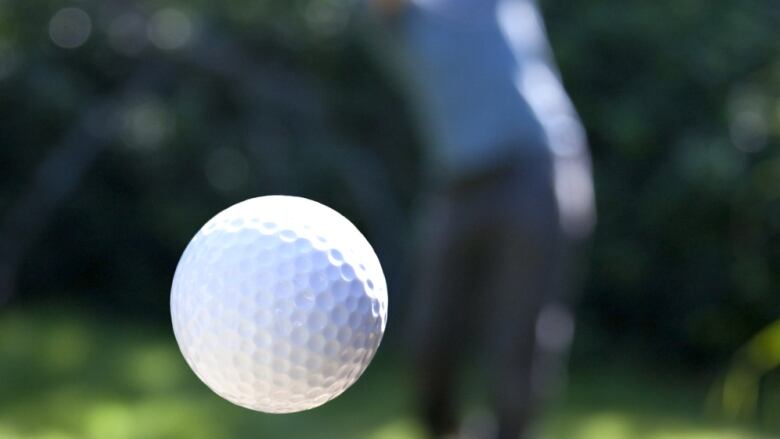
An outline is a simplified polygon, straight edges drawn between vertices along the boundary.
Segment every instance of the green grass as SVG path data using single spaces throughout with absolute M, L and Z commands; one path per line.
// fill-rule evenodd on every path
M 211 393 L 187 368 L 170 333 L 138 325 L 87 319 L 72 313 L 61 314 L 0 310 L 0 439 L 25 439 L 226 438 L 357 438 L 380 439 L 423 438 L 422 428 L 411 414 L 412 390 L 408 376 L 395 358 L 383 349 L 361 380 L 344 395 L 318 409 L 301 414 L 285 415 L 266 415 L 235 407 Z M 768 433 L 761 434 L 744 427 L 721 425 L 700 415 L 701 397 L 705 389 L 680 378 L 673 380 L 654 380 L 627 367 L 574 373 L 568 392 L 541 422 L 539 437 L 546 439 L 754 439 L 775 437 Z

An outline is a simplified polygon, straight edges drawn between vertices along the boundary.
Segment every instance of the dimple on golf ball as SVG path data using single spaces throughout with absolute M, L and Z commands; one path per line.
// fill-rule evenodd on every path
M 356 381 L 370 362 L 380 343 L 387 322 L 387 288 L 380 263 L 371 246 L 352 223 L 334 210 L 308 199 L 288 196 L 267 196 L 247 200 L 229 207 L 208 221 L 189 242 L 177 266 L 171 290 L 171 310 L 174 333 L 185 360 L 199 378 L 218 395 L 240 406 L 269 413 L 290 413 L 314 408 L 338 396 Z

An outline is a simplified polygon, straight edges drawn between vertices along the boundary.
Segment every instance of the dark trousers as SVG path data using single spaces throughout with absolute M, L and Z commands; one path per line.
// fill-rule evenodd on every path
M 470 176 L 438 188 L 425 203 L 421 231 L 416 294 L 411 301 L 411 340 L 424 418 L 433 435 L 439 437 L 454 433 L 457 429 L 456 406 L 456 376 L 464 351 L 478 345 L 483 353 L 482 374 L 488 381 L 490 400 L 498 425 L 498 437 L 516 439 L 525 432 L 549 381 L 561 367 L 561 358 L 567 349 L 573 328 L 568 307 L 571 274 L 572 242 L 563 231 L 554 188 L 553 159 L 549 152 L 541 151 L 504 164 L 482 174 Z

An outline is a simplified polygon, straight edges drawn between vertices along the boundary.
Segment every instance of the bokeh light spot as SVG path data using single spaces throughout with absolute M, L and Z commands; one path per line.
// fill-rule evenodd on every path
M 129 106 L 122 115 L 122 139 L 127 146 L 134 149 L 145 150 L 156 149 L 165 141 L 173 129 L 174 123 L 173 115 L 168 110 L 163 103 L 156 98 L 151 97 L 138 100 Z
M 758 152 L 766 147 L 769 138 L 771 105 L 766 92 L 755 86 L 737 86 L 732 92 L 728 103 L 729 123 L 729 131 L 732 143 L 739 150 L 746 153 Z
M 49 23 L 49 34 L 51 39 L 54 44 L 62 48 L 69 49 L 74 49 L 79 47 L 85 43 L 89 37 L 92 29 L 92 24 L 89 15 L 82 9 L 72 7 L 68 7 L 59 10 L 54 14 Z
M 186 45 L 190 41 L 192 34 L 192 23 L 190 17 L 179 9 L 170 8 L 166 8 L 155 13 L 151 18 L 147 28 L 149 40 L 157 47 L 164 50 L 171 50 L 178 49 Z

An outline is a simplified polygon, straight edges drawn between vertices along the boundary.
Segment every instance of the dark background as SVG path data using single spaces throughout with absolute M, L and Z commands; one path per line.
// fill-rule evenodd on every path
M 354 0 L 267 1 L 46 1 L 0 0 L 0 304 L 0 438 L 155 437 L 418 437 L 401 334 L 406 309 L 415 302 L 410 292 L 411 239 L 422 181 L 419 143 L 400 94 L 377 68 L 353 24 Z M 593 155 L 599 217 L 577 310 L 578 330 L 572 355 L 570 384 L 540 424 L 551 437 L 582 439 L 774 437 L 780 427 L 780 326 L 770 326 L 780 315 L 780 3 L 770 0 L 671 0 L 643 2 L 545 0 L 541 3 L 564 82 L 586 126 Z M 169 287 L 179 255 L 196 230 L 217 211 L 246 198 L 278 193 L 306 196 L 330 205 L 352 219 L 371 241 L 382 259 L 391 291 L 390 324 L 379 357 L 355 388 L 317 412 L 273 418 L 230 406 L 199 384 L 178 355 L 169 324 Z M 480 388 L 466 385 L 466 391 L 479 414 Z

